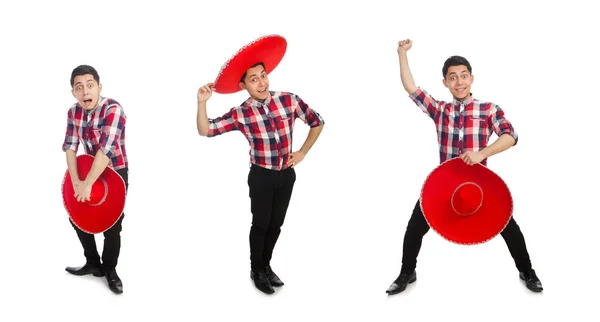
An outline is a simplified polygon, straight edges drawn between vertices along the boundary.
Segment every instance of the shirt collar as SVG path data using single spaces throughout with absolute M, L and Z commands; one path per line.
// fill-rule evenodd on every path
M 454 106 L 460 106 L 461 104 L 468 105 L 474 101 L 472 93 L 469 93 L 469 96 L 468 96 L 464 99 L 462 101 L 455 98 L 454 97 L 453 102 Z
M 258 101 L 251 97 L 246 101 L 251 107 L 259 107 L 268 106 L 272 98 L 271 93 L 270 91 L 266 99 L 262 102 Z

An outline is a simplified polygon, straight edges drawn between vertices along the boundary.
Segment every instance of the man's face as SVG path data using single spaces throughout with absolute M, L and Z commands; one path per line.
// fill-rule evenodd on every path
M 262 65 L 258 65 L 247 70 L 245 81 L 240 83 L 240 87 L 243 89 L 246 89 L 252 98 L 258 101 L 263 101 L 268 97 L 269 93 L 269 83 L 267 73 Z
M 102 85 L 96 82 L 91 74 L 87 74 L 85 75 L 79 75 L 74 78 L 74 83 L 72 91 L 73 96 L 77 99 L 78 103 L 86 110 L 90 110 L 96 107 L 99 101 L 99 98 L 102 87 Z
M 443 82 L 445 86 L 449 89 L 454 98 L 458 100 L 462 100 L 466 98 L 470 94 L 471 86 L 474 78 L 472 74 L 471 75 L 465 65 L 460 65 L 458 66 L 452 66 L 448 68 L 447 74 Z

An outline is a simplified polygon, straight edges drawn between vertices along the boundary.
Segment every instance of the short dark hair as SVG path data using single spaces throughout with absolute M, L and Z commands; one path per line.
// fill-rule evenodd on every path
M 454 66 L 456 66 L 465 65 L 470 73 L 472 74 L 472 69 L 470 64 L 466 58 L 459 56 L 454 55 L 448 58 L 445 62 L 442 70 L 443 74 L 443 76 L 445 79 L 449 68 L 449 67 Z
M 263 62 L 259 62 L 255 64 L 248 68 L 248 69 L 253 68 L 260 65 L 261 66 L 266 69 Z M 245 71 L 240 80 L 240 83 L 244 83 L 245 81 L 245 79 L 247 75 L 247 71 Z
M 71 86 L 75 85 L 74 84 L 74 78 L 77 76 L 91 74 L 96 82 L 100 84 L 100 79 L 98 73 L 94 67 L 87 65 L 79 65 L 72 71 L 70 81 Z

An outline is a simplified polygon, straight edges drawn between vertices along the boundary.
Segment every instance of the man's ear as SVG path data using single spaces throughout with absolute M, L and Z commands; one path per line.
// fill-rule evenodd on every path
M 444 85 L 447 89 L 448 87 L 447 82 L 445 78 L 444 77 L 443 82 Z
M 239 85 L 240 88 L 244 90 L 246 89 L 246 85 L 242 82 L 240 82 Z

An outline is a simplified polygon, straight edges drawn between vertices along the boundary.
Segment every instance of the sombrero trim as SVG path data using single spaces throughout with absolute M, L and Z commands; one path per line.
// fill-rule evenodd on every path
M 478 242 L 462 243 L 452 240 L 451 240 L 442 234 L 432 226 L 423 212 L 422 199 L 423 194 L 426 182 L 429 178 L 435 171 L 437 169 L 446 163 L 452 161 L 456 159 L 460 159 L 460 157 L 454 157 L 443 162 L 438 165 L 434 170 L 429 173 L 424 182 L 421 189 L 419 201 L 419 205 L 426 221 L 429 227 L 433 230 L 440 236 L 444 239 L 452 243 L 460 245 L 470 246 L 483 244 L 495 238 L 498 234 L 495 235 L 487 239 Z M 512 201 L 511 206 L 510 214 L 509 218 L 500 231 L 501 232 L 505 229 L 509 222 L 513 214 L 514 208 L 514 200 L 510 191 L 510 189 L 507 189 L 510 197 Z M 508 187 L 506 183 L 497 173 L 485 166 L 479 163 L 472 166 L 481 166 L 487 169 L 494 174 Z

